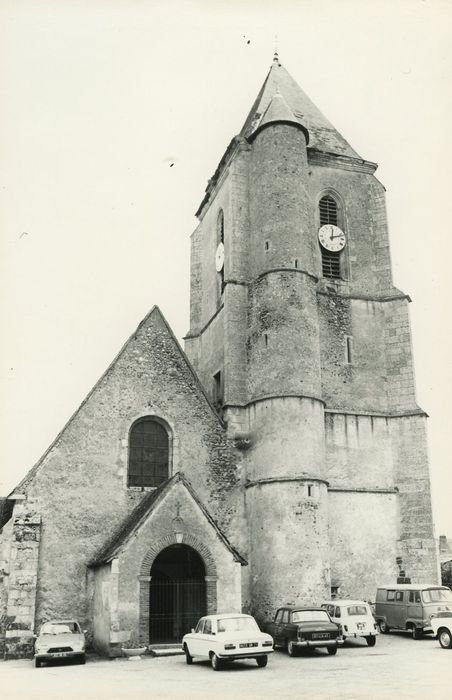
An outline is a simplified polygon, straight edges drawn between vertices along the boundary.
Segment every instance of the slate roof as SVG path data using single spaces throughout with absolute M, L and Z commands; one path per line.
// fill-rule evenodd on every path
M 109 562 L 118 555 L 136 529 L 142 524 L 154 507 L 162 498 L 167 491 L 177 482 L 182 482 L 203 513 L 210 524 L 215 530 L 218 536 L 233 555 L 235 561 L 247 566 L 247 562 L 230 543 L 229 541 L 197 496 L 193 488 L 189 482 L 181 472 L 177 472 L 170 479 L 153 491 L 148 493 L 143 499 L 131 512 L 120 527 L 98 552 L 89 565 L 94 567 Z
M 310 147 L 326 152 L 357 158 L 361 158 L 321 112 L 290 75 L 275 56 L 269 72 L 241 130 L 240 135 L 249 138 L 258 126 L 263 115 L 267 109 L 275 94 L 280 93 L 298 122 L 308 130 Z
M 296 118 L 283 96 L 280 92 L 276 92 L 271 99 L 256 128 L 247 139 L 251 141 L 262 128 L 267 125 L 277 123 L 281 123 L 292 124 L 305 132 L 306 139 L 306 143 L 309 143 L 309 134 L 305 127 Z

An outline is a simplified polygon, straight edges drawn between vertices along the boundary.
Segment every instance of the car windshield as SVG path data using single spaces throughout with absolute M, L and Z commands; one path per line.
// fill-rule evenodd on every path
M 354 606 L 349 606 L 347 609 L 349 615 L 352 616 L 358 616 L 367 615 L 368 613 L 366 606 L 362 605 L 352 605 Z
M 422 591 L 422 598 L 425 603 L 438 602 L 442 602 L 446 601 L 448 602 L 452 602 L 452 591 L 449 589 L 433 588 Z
M 49 635 L 70 634 L 76 634 L 80 633 L 77 623 L 71 622 L 67 623 L 47 623 L 42 626 L 41 630 L 41 634 Z
M 328 615 L 326 611 L 322 610 L 304 610 L 302 611 L 296 611 L 292 613 L 292 622 L 329 622 L 330 620 Z
M 217 624 L 217 629 L 218 633 L 225 632 L 258 632 L 259 630 L 257 623 L 252 617 L 238 617 L 236 618 L 219 618 Z

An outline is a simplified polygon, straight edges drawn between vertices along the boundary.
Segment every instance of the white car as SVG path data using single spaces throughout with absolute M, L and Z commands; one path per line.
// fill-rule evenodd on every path
M 437 638 L 442 648 L 448 649 L 452 649 L 452 612 L 442 611 L 431 617 L 431 626 L 434 634 Z
M 376 622 L 369 604 L 361 600 L 339 599 L 323 602 L 321 607 L 325 609 L 335 623 L 341 626 L 343 639 L 350 638 L 362 638 L 366 640 L 368 646 L 373 647 L 376 643 L 376 638 L 378 634 L 378 630 Z
M 84 632 L 81 631 L 79 623 L 75 620 L 54 620 L 44 623 L 41 628 L 39 635 L 36 639 L 35 644 L 35 666 L 40 667 L 41 663 L 55 659 L 72 659 L 81 664 L 85 664 L 85 639 Z
M 221 669 L 224 663 L 239 659 L 254 658 L 259 667 L 266 667 L 268 658 L 268 654 L 273 652 L 273 638 L 268 634 L 261 632 L 253 616 L 237 613 L 210 615 L 200 618 L 196 628 L 182 638 L 182 647 L 186 657 L 187 664 L 191 664 L 194 657 L 202 657 L 210 659 L 212 668 L 217 671 Z

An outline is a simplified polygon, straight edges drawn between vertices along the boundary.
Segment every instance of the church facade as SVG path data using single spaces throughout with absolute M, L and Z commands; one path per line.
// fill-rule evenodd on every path
M 239 135 L 235 136 L 221 159 L 198 210 L 199 225 L 192 235 L 190 325 L 183 351 L 157 306 L 149 313 L 41 459 L 0 506 L 0 652 L 7 658 L 30 655 L 35 631 L 46 619 L 77 617 L 97 650 L 107 655 L 119 655 L 121 645 L 177 643 L 203 613 L 244 610 L 264 622 L 280 605 L 319 603 L 332 593 L 373 600 L 378 583 L 396 581 L 401 569 L 415 582 L 438 582 L 439 569 L 433 529 L 426 436 L 426 415 L 416 404 L 408 309 L 409 297 L 393 286 L 383 185 L 374 176 L 377 165 L 360 157 L 307 97 L 276 57 Z

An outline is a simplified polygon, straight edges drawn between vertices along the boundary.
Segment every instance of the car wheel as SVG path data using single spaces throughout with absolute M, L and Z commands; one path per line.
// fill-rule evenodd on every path
M 265 656 L 257 657 L 256 660 L 258 667 L 263 668 L 267 666 L 268 658 L 268 657 L 266 654 Z
M 40 668 L 41 666 L 41 660 L 40 660 L 37 658 L 35 658 L 35 666 L 36 668 Z
M 375 646 L 376 642 L 376 637 L 372 635 L 366 637 L 366 641 L 368 646 L 371 647 Z
M 297 652 L 298 650 L 296 646 L 293 642 L 288 642 L 287 648 L 289 656 L 293 657 L 297 656 Z
M 78 663 L 82 665 L 84 665 L 86 662 L 86 658 L 85 654 L 81 654 L 78 658 Z
M 389 628 L 385 620 L 380 620 L 379 623 L 378 622 L 380 632 L 384 634 L 388 634 L 389 632 Z
M 419 628 L 414 625 L 413 625 L 411 629 L 412 638 L 415 640 L 418 640 L 422 638 L 422 629 Z
M 217 671 L 221 670 L 222 666 L 221 661 L 217 655 L 213 652 L 212 652 L 210 657 L 212 669 L 216 671 Z
M 190 665 L 193 663 L 193 658 L 191 654 L 190 655 L 188 647 L 185 643 L 184 645 L 184 649 L 186 661 L 187 664 Z
M 452 647 L 452 636 L 450 631 L 446 628 L 440 628 L 438 632 L 438 639 L 440 644 L 442 648 L 447 649 L 451 649 Z
M 328 648 L 327 646 L 328 654 L 331 655 L 336 655 L 337 653 L 337 647 L 335 647 L 329 646 Z

